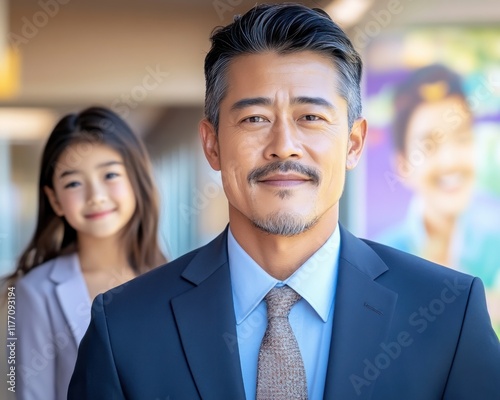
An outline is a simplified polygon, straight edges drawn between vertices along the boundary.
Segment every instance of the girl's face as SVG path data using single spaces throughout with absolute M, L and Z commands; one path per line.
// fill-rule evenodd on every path
M 53 179 L 53 189 L 46 186 L 44 190 L 56 214 L 65 217 L 67 221 L 77 232 L 79 237 L 107 238 L 118 234 L 126 225 L 132 217 L 136 208 L 136 199 L 122 157 L 118 152 L 104 144 L 88 142 L 80 142 L 69 146 L 60 156 L 55 167 Z

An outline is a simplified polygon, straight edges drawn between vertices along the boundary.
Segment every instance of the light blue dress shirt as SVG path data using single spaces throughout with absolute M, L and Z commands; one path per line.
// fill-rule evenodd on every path
M 290 324 L 295 335 L 304 361 L 309 396 L 309 400 L 319 400 L 323 398 L 332 332 L 334 302 L 336 287 L 340 246 L 340 234 L 338 224 L 335 231 L 319 250 L 310 257 L 293 275 L 283 282 L 274 278 L 262 269 L 239 245 L 229 229 L 228 238 L 228 253 L 237 329 L 237 339 L 245 392 L 247 400 L 255 399 L 256 391 L 258 355 L 261 342 L 267 326 L 267 312 L 264 297 L 275 285 L 288 285 L 301 295 L 302 299 L 292 308 L 289 317 Z

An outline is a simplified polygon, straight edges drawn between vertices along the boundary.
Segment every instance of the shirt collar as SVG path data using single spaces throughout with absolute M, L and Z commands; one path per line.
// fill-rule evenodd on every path
M 229 228 L 228 233 L 228 254 L 236 320 L 239 326 L 248 316 L 261 302 L 270 289 L 277 285 L 287 284 L 303 297 L 325 323 L 327 319 L 332 305 L 338 266 L 340 247 L 340 236 L 338 223 L 333 234 L 293 275 L 283 282 L 274 278 L 261 268 L 245 251 L 238 243 Z

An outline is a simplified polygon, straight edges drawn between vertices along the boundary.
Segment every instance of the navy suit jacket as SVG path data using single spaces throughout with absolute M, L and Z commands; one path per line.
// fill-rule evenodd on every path
M 480 280 L 379 244 L 358 239 L 341 227 L 341 246 L 332 337 L 324 398 L 335 400 L 435 400 L 500 400 L 500 344 L 491 326 L 485 303 L 484 289 Z M 209 244 L 95 298 L 91 322 L 79 348 L 78 359 L 69 390 L 69 399 L 107 400 L 118 399 L 162 400 L 189 399 L 239 400 L 245 398 L 236 337 L 236 327 L 227 254 L 227 230 Z

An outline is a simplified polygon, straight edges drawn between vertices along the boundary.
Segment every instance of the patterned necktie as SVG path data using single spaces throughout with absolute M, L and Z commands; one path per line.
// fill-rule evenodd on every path
M 267 306 L 268 325 L 260 347 L 258 362 L 257 395 L 256 400 L 307 400 L 307 385 L 304 365 L 298 344 L 291 327 L 288 318 L 289 313 L 293 305 L 302 297 L 288 286 L 272 288 L 265 298 Z

